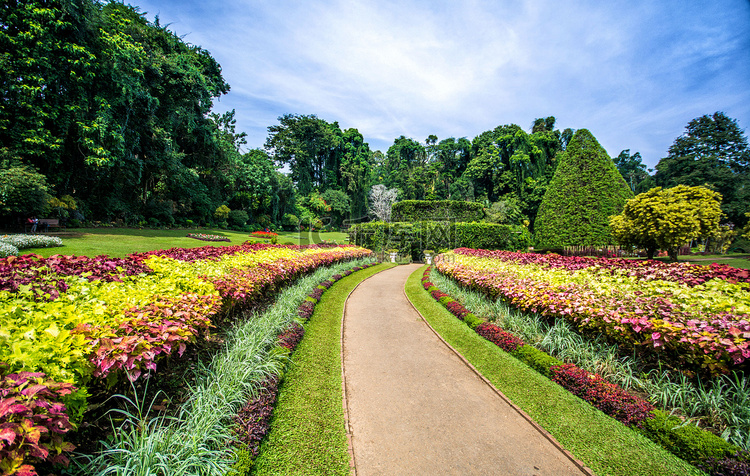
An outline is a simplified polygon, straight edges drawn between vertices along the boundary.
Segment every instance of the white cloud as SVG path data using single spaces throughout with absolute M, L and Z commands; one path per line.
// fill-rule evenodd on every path
M 580 2 L 573 5 L 552 1 L 466 2 L 394 1 L 225 2 L 220 5 L 189 1 L 133 0 L 152 14 L 161 12 L 161 20 L 188 41 L 208 49 L 219 62 L 233 90 L 217 104 L 218 110 L 236 108 L 239 127 L 249 133 L 249 146 L 262 146 L 268 128 L 284 113 L 315 114 L 342 127 L 357 127 L 374 148 L 384 149 L 401 134 L 423 141 L 429 134 L 470 138 L 498 125 L 514 122 L 527 129 L 535 118 L 556 115 L 558 127 L 589 128 L 612 156 L 626 148 L 641 152 L 646 162 L 653 166 L 691 118 L 721 110 L 740 120 L 740 126 L 750 126 L 750 21 L 750 6 L 738 0 L 717 5 L 690 6 L 679 2 Z

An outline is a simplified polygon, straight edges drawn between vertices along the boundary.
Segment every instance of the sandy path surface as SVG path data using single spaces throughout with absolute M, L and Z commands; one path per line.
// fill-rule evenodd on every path
M 406 279 L 418 266 L 397 266 L 378 274 L 361 283 L 348 300 L 345 313 L 343 354 L 346 398 L 356 472 L 358 476 L 379 475 L 585 475 L 563 451 L 547 439 L 482 380 L 436 336 L 410 305 L 403 292 Z

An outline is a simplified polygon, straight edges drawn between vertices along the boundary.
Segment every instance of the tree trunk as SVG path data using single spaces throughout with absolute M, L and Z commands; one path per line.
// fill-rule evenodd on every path
M 652 260 L 654 259 L 655 251 L 656 253 L 656 248 L 654 247 L 647 247 L 646 252 L 647 250 L 647 259 Z
M 677 262 L 678 260 L 678 256 L 679 248 L 670 248 L 668 251 L 669 258 L 670 262 Z

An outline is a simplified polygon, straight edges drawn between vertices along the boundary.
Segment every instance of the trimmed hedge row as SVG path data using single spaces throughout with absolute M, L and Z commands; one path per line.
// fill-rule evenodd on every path
M 431 267 L 427 267 L 421 280 L 425 290 L 457 317 L 462 320 L 479 334 L 510 354 L 610 416 L 639 432 L 677 456 L 714 476 L 745 474 L 750 467 L 750 455 L 710 432 L 691 425 L 686 425 L 678 418 L 655 408 L 648 402 L 605 380 L 598 375 L 590 373 L 571 364 L 567 364 L 531 346 L 494 324 L 482 321 L 462 305 L 436 287 L 429 279 Z M 471 319 L 461 318 L 468 315 Z
M 484 217 L 484 212 L 483 205 L 479 203 L 462 201 L 448 200 L 436 200 L 432 201 L 424 200 L 403 200 L 392 205 L 392 220 L 395 222 L 410 222 L 426 220 L 431 221 L 466 222 L 481 221 Z
M 420 221 L 411 223 L 403 222 L 386 223 L 382 222 L 365 223 L 352 226 L 349 231 L 349 243 L 373 250 L 398 249 L 402 255 L 409 254 L 413 260 L 421 260 L 423 250 L 428 249 L 439 251 L 462 247 L 492 250 L 525 250 L 531 245 L 531 235 L 525 227 L 512 225 L 503 225 L 487 223 L 459 223 Z

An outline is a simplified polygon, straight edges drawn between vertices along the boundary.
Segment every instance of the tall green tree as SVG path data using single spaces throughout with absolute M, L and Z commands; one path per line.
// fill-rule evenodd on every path
M 669 149 L 668 156 L 660 160 L 656 167 L 655 179 L 656 185 L 663 187 L 672 187 L 679 184 L 694 186 L 706 185 L 723 195 L 722 209 L 732 223 L 739 228 L 747 223 L 746 213 L 750 210 L 750 149 L 747 138 L 735 119 L 731 119 L 721 112 L 717 112 L 711 115 L 704 115 L 689 122 L 684 133 L 676 139 Z
M 615 165 L 622 176 L 633 192 L 640 190 L 640 185 L 649 177 L 646 165 L 642 163 L 642 159 L 640 153 L 630 154 L 630 148 L 622 151 L 617 157 L 613 158 Z
M 0 104 L 0 139 L 10 155 L 42 172 L 58 194 L 73 196 L 90 218 L 137 220 L 151 214 L 171 221 L 173 213 L 196 214 L 190 203 L 204 202 L 208 209 L 224 200 L 222 188 L 213 182 L 228 160 L 216 123 L 208 117 L 213 99 L 229 91 L 218 64 L 206 50 L 187 44 L 160 24 L 149 22 L 136 8 L 117 2 L 98 3 L 92 0 L 10 0 L 0 10 L 0 34 L 2 77 L 0 84 L 3 100 Z
M 559 157 L 560 162 L 540 206 L 535 225 L 535 239 L 537 246 L 545 248 L 554 248 L 572 245 L 577 246 L 599 246 L 613 243 L 609 222 L 609 217 L 620 213 L 627 200 L 633 197 L 632 192 L 616 168 L 611 158 L 587 129 L 578 129 L 565 150 Z
M 291 171 L 291 176 L 295 183 L 300 194 L 307 195 L 315 189 L 322 191 L 329 188 L 338 186 L 336 178 L 340 172 L 340 154 L 338 150 L 341 140 L 341 132 L 337 123 L 330 124 L 314 115 L 301 115 L 287 114 L 279 118 L 279 125 L 275 125 L 268 128 L 269 135 L 266 141 L 265 147 L 277 163 L 288 165 Z

